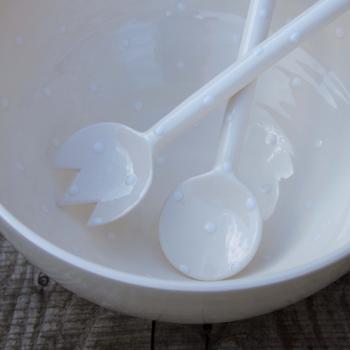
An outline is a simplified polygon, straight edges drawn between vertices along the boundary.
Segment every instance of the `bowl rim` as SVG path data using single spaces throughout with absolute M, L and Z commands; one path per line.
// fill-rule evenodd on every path
M 252 289 L 281 283 L 301 277 L 323 269 L 340 261 L 350 255 L 350 242 L 332 252 L 305 264 L 279 272 L 273 273 L 267 277 L 246 279 L 242 280 L 238 279 L 229 279 L 218 281 L 197 281 L 192 279 L 179 281 L 164 280 L 160 278 L 143 276 L 116 270 L 98 263 L 91 262 L 57 246 L 40 236 L 19 220 L 12 214 L 0 203 L 0 220 L 7 226 L 39 249 L 61 261 L 85 272 L 117 282 L 144 288 L 176 292 L 187 292 L 204 293 L 237 291 L 245 289 Z

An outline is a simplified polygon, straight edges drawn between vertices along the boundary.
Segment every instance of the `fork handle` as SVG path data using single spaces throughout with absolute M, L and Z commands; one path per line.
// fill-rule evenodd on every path
M 255 93 L 256 81 L 254 81 L 230 99 L 227 105 L 221 134 L 219 148 L 217 158 L 217 167 L 229 169 L 233 170 L 238 163 L 241 149 L 248 126 L 249 119 Z M 267 37 L 271 22 L 275 4 L 275 0 L 251 0 L 238 55 L 238 59 L 242 59 Z
M 322 27 L 343 13 L 350 8 L 350 0 L 319 0 L 319 1 L 267 39 L 257 46 L 255 50 L 243 59 L 238 61 L 230 66 L 196 92 L 158 122 L 144 134 L 152 144 L 156 147 L 162 146 L 178 136 L 178 134 L 193 126 L 196 123 L 219 103 L 227 100 L 253 81 L 261 74 L 293 50 L 304 40 L 309 37 Z

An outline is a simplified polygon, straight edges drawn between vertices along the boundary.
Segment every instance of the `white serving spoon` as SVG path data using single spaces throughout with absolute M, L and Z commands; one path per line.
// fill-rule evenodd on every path
M 220 142 L 216 165 L 211 171 L 191 178 L 180 184 L 164 206 L 160 219 L 159 227 L 160 241 L 164 253 L 172 265 L 187 275 L 200 280 L 216 280 L 230 277 L 245 268 L 255 255 L 261 240 L 262 220 L 256 200 L 250 190 L 237 179 L 235 173 L 241 148 L 248 124 L 249 116 L 257 83 L 253 82 L 230 100 L 227 107 Z M 251 51 L 267 36 L 275 2 L 274 0 L 251 0 L 238 56 L 240 60 Z
M 55 161 L 56 167 L 81 170 L 61 201 L 62 205 L 97 203 L 89 222 L 90 225 L 100 225 L 116 220 L 129 212 L 143 199 L 151 184 L 153 176 L 153 162 L 154 154 L 160 147 L 173 139 L 179 133 L 193 125 L 219 103 L 228 99 L 254 80 L 263 72 L 298 46 L 299 42 L 339 15 L 344 13 L 350 6 L 350 0 L 319 0 L 318 2 L 257 47 L 255 51 L 244 59 L 232 65 L 200 89 L 147 131 L 143 133 L 139 132 L 119 123 L 105 123 L 89 126 L 77 132 L 64 143 L 59 150 Z

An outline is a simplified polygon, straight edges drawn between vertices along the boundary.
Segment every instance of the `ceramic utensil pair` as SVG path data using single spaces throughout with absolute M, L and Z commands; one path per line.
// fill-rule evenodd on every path
M 90 126 L 79 131 L 64 143 L 57 154 L 56 163 L 58 167 L 78 170 L 79 172 L 61 202 L 62 205 L 97 203 L 89 222 L 90 226 L 104 224 L 120 218 L 129 212 L 142 200 L 150 186 L 153 175 L 153 159 L 158 150 L 181 132 L 193 125 L 219 103 L 230 98 L 256 79 L 259 75 L 298 46 L 300 42 L 345 11 L 350 8 L 350 0 L 321 0 L 259 45 L 250 53 L 237 61 L 191 96 L 146 132 L 140 133 L 124 125 L 116 123 L 103 123 Z M 190 218 L 195 223 L 200 219 L 200 230 L 219 238 L 215 232 L 237 232 L 233 235 L 228 235 L 225 245 L 237 253 L 245 254 L 249 259 L 241 259 L 241 264 L 236 264 L 232 255 L 225 258 L 229 263 L 225 268 L 203 274 L 203 263 L 187 264 L 185 260 L 179 265 L 182 257 L 175 259 L 167 254 L 172 263 L 187 274 L 200 279 L 214 279 L 227 277 L 244 267 L 258 246 L 261 221 L 256 202 L 249 190 L 233 177 L 231 171 L 239 153 L 240 139 L 243 135 L 246 121 L 243 116 L 247 115 L 252 92 L 247 91 L 230 102 L 227 114 L 234 117 L 227 120 L 220 149 L 221 155 L 215 169 L 210 175 L 206 174 L 196 180 L 196 186 L 192 186 L 193 179 L 187 181 L 166 205 L 161 220 L 161 237 L 163 249 L 168 251 L 164 238 L 177 233 L 165 233 L 164 224 L 168 219 L 167 211 L 182 212 L 174 208 L 173 198 L 178 205 L 185 205 L 190 194 L 194 206 L 199 199 L 206 215 Z M 221 198 L 224 194 L 233 189 L 234 202 L 227 201 L 212 207 L 209 202 L 214 198 Z M 219 217 L 220 208 L 227 208 L 232 205 L 236 212 L 232 216 L 232 211 Z M 213 177 L 220 176 L 220 184 L 215 180 L 216 190 L 213 186 Z M 237 233 L 247 235 L 247 239 L 240 240 Z M 182 245 L 172 245 L 173 249 L 179 250 Z M 268 19 L 269 13 L 261 11 Z M 191 228 L 191 224 L 184 221 L 185 225 Z M 239 109 L 232 111 L 233 104 Z M 247 50 L 242 45 L 241 52 Z M 197 242 L 199 238 L 190 236 Z M 247 245 L 250 253 L 245 253 Z M 253 89 L 252 85 L 248 91 Z

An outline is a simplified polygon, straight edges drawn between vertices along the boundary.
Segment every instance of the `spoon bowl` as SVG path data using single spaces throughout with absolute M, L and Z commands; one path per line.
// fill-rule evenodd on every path
M 102 123 L 93 125 L 80 130 L 69 138 L 61 147 L 56 156 L 55 165 L 60 168 L 73 169 L 79 172 L 59 204 L 64 205 L 71 205 L 91 203 L 97 203 L 88 223 L 92 226 L 103 224 L 117 219 L 124 215 L 141 201 L 151 184 L 153 172 L 153 161 L 151 145 L 147 141 L 144 135 L 122 124 L 116 123 Z
M 161 245 L 164 253 L 172 265 L 190 277 L 201 280 L 214 280 L 228 278 L 245 268 L 255 254 L 259 246 L 261 238 L 262 222 L 260 213 L 253 195 L 233 174 L 219 169 L 216 169 L 205 174 L 188 179 L 177 188 L 165 205 L 161 215 L 159 228 Z

